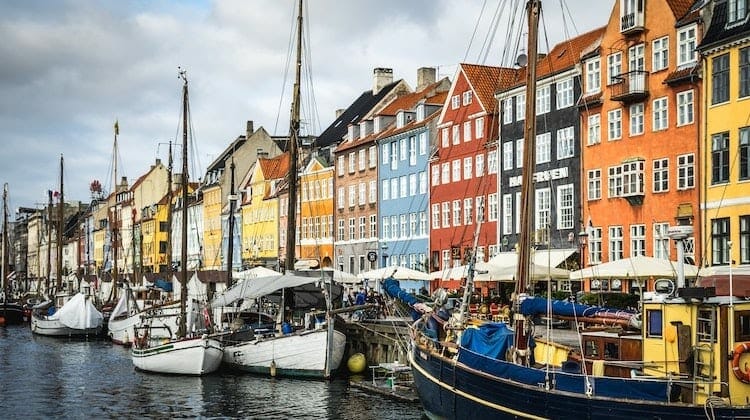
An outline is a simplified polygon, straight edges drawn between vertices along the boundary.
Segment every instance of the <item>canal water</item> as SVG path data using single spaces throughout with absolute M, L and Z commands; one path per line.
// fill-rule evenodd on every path
M 86 341 L 49 338 L 33 335 L 28 326 L 0 327 L 0 418 L 128 418 L 137 417 L 160 418 L 241 418 L 356 419 L 424 419 L 420 404 L 399 402 L 348 387 L 346 378 L 328 382 L 268 378 L 222 371 L 203 377 L 189 377 L 148 374 L 134 369 L 127 349 L 103 340 Z

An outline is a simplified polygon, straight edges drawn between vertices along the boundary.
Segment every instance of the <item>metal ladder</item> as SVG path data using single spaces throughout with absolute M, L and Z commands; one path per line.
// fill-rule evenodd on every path
M 693 347 L 693 402 L 697 401 L 697 396 L 702 395 L 708 397 L 712 395 L 713 385 L 712 385 L 715 380 L 714 371 L 714 354 L 716 323 L 716 312 L 714 308 L 710 308 L 710 317 L 702 317 L 699 310 L 696 327 L 696 341 Z M 701 328 L 707 326 L 709 328 Z

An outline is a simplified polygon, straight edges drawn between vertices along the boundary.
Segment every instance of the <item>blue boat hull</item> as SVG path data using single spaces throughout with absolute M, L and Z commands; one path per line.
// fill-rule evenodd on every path
M 444 419 L 486 419 L 509 418 L 594 419 L 603 418 L 641 419 L 708 418 L 750 418 L 750 407 L 708 407 L 687 404 L 645 401 L 641 402 L 615 398 L 589 397 L 584 394 L 545 389 L 544 385 L 537 386 L 527 385 L 481 372 L 451 358 L 442 356 L 414 343 L 410 356 L 415 383 L 422 404 L 429 418 Z

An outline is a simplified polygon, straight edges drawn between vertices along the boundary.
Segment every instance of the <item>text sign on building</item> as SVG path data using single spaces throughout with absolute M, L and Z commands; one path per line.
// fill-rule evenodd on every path
M 534 173 L 533 178 L 534 183 L 547 181 L 560 179 L 568 177 L 568 167 L 562 167 L 554 169 L 540 172 Z M 522 180 L 522 175 L 517 176 L 509 178 L 509 187 L 516 187 L 521 186 Z

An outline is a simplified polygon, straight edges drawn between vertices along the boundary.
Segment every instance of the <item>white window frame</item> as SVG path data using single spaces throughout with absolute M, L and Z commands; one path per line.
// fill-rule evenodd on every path
M 654 159 L 652 163 L 652 191 L 655 193 L 669 192 L 669 158 L 661 158 L 659 159 Z
M 561 109 L 573 106 L 574 102 L 573 82 L 573 78 L 572 77 L 556 82 L 556 109 Z
M 597 168 L 595 169 L 587 170 L 587 198 L 589 201 L 601 199 L 602 190 L 601 169 Z
M 659 131 L 668 129 L 669 124 L 668 119 L 668 97 L 661 97 L 653 100 L 652 107 L 653 111 L 652 113 L 653 117 L 652 124 L 652 131 Z
M 502 198 L 503 202 L 503 218 L 502 229 L 503 235 L 509 235 L 513 233 L 513 198 L 512 194 L 504 194 Z
M 479 117 L 475 119 L 475 137 L 476 139 L 480 139 L 484 137 L 484 117 Z
M 597 93 L 601 91 L 601 59 L 598 57 L 587 60 L 585 63 L 585 70 L 586 74 L 585 81 L 586 84 L 585 89 L 585 94 L 593 94 Z
M 513 103 L 512 98 L 508 98 L 503 101 L 503 123 L 507 125 L 513 122 Z
M 597 114 L 588 115 L 587 120 L 587 145 L 593 145 L 601 143 L 601 114 L 597 113 Z
M 557 229 L 562 230 L 573 229 L 574 225 L 575 207 L 575 197 L 573 184 L 566 184 L 557 186 Z
M 537 88 L 536 109 L 536 115 L 542 115 L 550 112 L 551 106 L 551 85 L 546 85 Z
M 619 140 L 622 138 L 622 108 L 618 108 L 613 110 L 608 111 L 607 115 L 608 129 L 608 141 Z
M 465 180 L 471 179 L 473 176 L 474 169 L 473 162 L 473 156 L 469 156 L 464 158 L 463 163 L 464 171 L 463 176 Z
M 677 93 L 676 98 L 678 110 L 677 115 L 677 127 L 692 124 L 694 123 L 694 91 L 693 89 Z
M 697 25 L 693 24 L 677 30 L 677 66 L 679 67 L 697 63 L 697 53 L 696 49 L 697 43 Z
M 630 119 L 630 131 L 629 133 L 631 136 L 636 135 L 640 135 L 644 134 L 645 130 L 645 116 L 644 118 L 645 106 L 643 102 L 630 105 L 629 109 Z
M 669 36 L 664 36 L 659 38 L 652 41 L 652 72 L 655 72 L 663 70 L 668 69 L 669 65 Z
M 537 134 L 535 143 L 536 151 L 536 163 L 546 163 L 551 161 L 551 133 L 548 133 Z
M 515 100 L 516 120 L 518 121 L 522 121 L 525 119 L 526 105 L 526 93 L 521 93 L 515 96 Z
M 503 170 L 513 170 L 513 141 L 503 142 Z
M 556 152 L 557 156 L 557 160 L 560 160 L 574 157 L 575 152 L 575 148 L 574 127 L 570 126 L 557 130 L 556 136 L 557 144 L 557 148 Z
M 685 190 L 695 188 L 695 154 L 690 153 L 688 154 L 678 155 L 677 158 L 678 165 L 677 172 L 677 190 Z
M 622 52 L 617 52 L 607 56 L 607 75 L 608 85 L 615 84 L 621 82 L 620 76 L 622 73 Z

